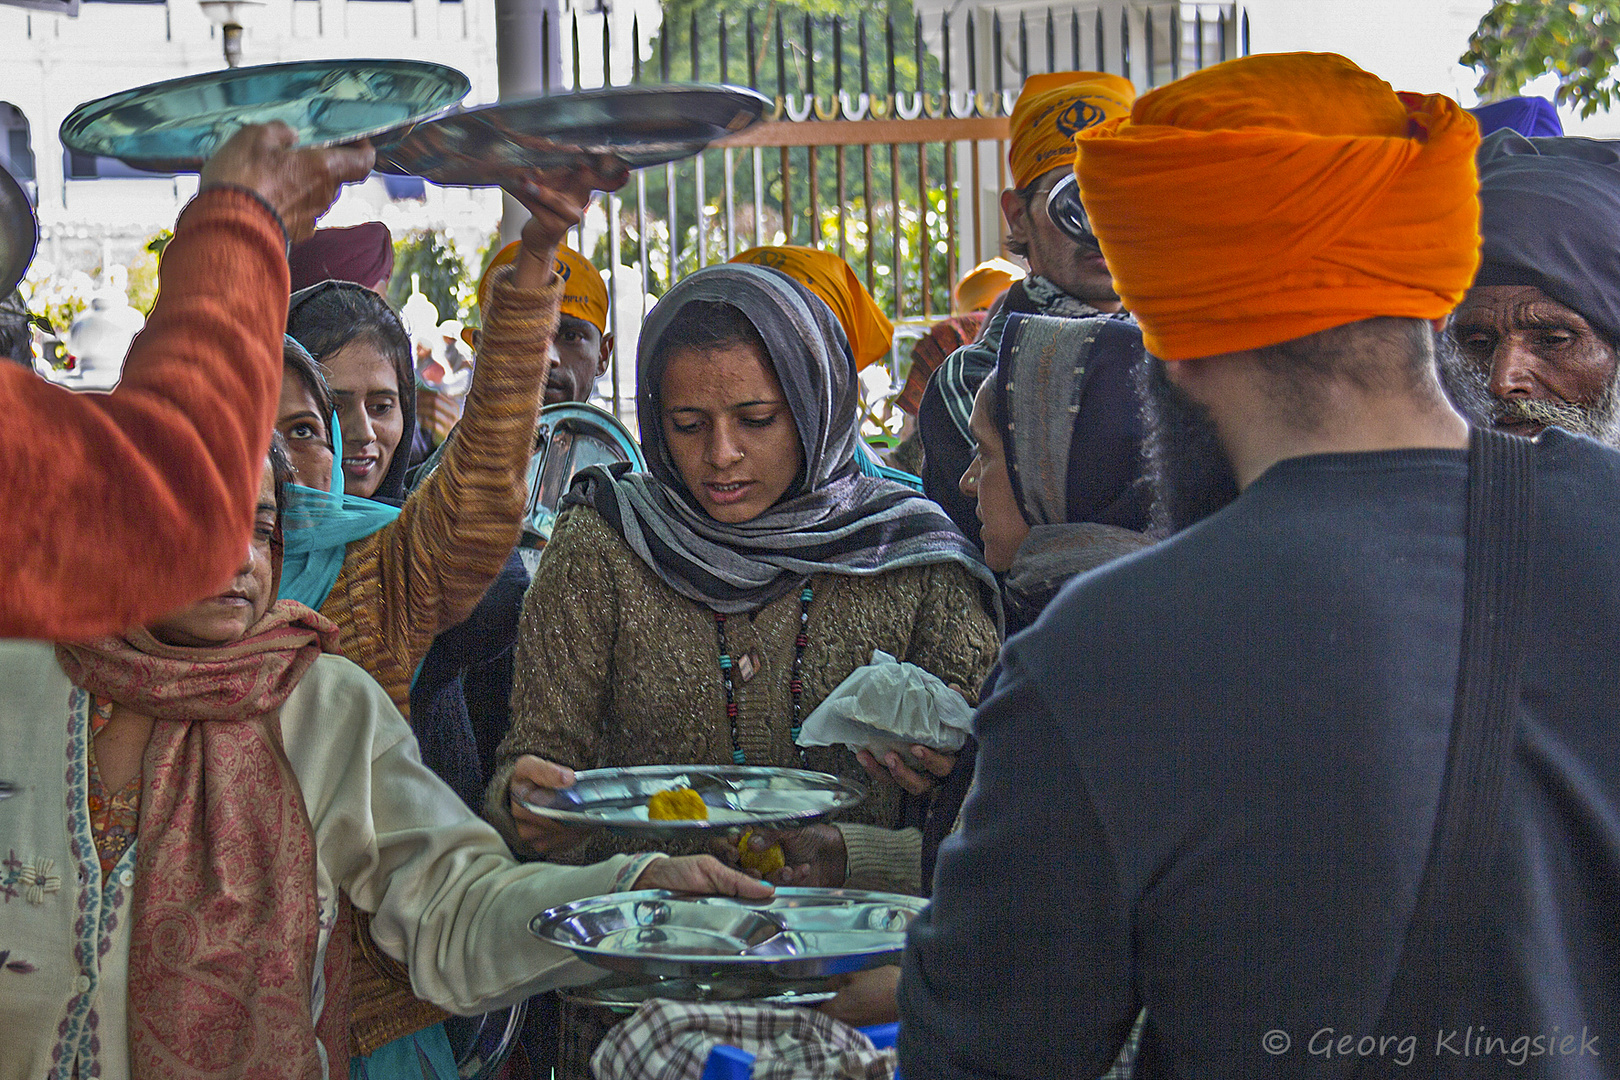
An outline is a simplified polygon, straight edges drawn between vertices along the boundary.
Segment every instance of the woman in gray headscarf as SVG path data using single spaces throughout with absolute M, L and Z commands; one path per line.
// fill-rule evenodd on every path
M 570 769 L 662 763 L 738 764 L 807 767 L 866 779 L 861 761 L 842 748 L 799 749 L 796 727 L 833 688 L 880 649 L 972 694 L 995 659 L 999 644 L 984 592 L 994 579 L 936 505 L 897 484 L 860 475 L 854 457 L 859 439 L 855 366 L 843 333 L 827 305 L 787 276 L 756 265 L 727 265 L 704 269 L 677 284 L 650 313 L 638 350 L 638 407 L 649 472 L 632 474 L 625 466 L 590 469 L 576 484 L 528 592 L 520 630 L 511 731 L 502 746 L 487 811 L 515 842 L 559 861 L 588 862 L 604 851 L 650 846 L 630 838 L 558 831 L 517 804 L 535 789 L 570 784 Z M 869 757 L 878 774 L 868 799 L 847 820 L 785 837 L 786 867 L 772 876 L 779 883 L 918 889 L 919 835 L 900 829 L 901 788 Z M 924 761 L 948 771 L 947 758 Z

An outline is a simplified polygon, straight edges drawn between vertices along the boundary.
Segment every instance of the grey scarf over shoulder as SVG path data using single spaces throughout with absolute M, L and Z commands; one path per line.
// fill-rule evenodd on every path
M 728 264 L 702 269 L 677 283 L 652 310 L 641 334 L 637 360 L 637 405 L 648 472 L 632 473 L 625 464 L 582 471 L 564 504 L 591 504 L 650 568 L 677 592 L 724 614 L 753 610 L 796 589 L 811 575 L 825 573 L 867 577 L 910 566 L 956 562 L 995 593 L 994 579 L 975 550 L 935 503 L 894 482 L 860 475 L 854 459 L 858 444 L 858 387 L 852 354 L 834 314 L 819 298 L 785 275 L 761 266 Z M 659 342 L 682 307 L 696 301 L 721 302 L 739 309 L 761 335 L 797 426 L 805 462 L 800 478 L 777 504 L 751 521 L 735 524 L 716 521 L 700 508 L 685 487 L 663 435 L 659 393 L 664 369 Z

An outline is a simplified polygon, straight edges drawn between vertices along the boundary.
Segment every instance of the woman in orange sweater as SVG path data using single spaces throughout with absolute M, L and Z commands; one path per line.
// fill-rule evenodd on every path
M 341 651 L 378 681 L 407 719 L 411 679 L 438 633 L 466 619 L 502 568 L 518 540 L 528 460 L 550 363 L 549 349 L 563 287 L 552 271 L 555 247 L 579 219 L 592 189 L 610 190 L 622 184 L 628 173 L 616 161 L 536 178 L 513 192 L 533 214 L 523 233 L 521 255 L 512 266 L 497 269 L 476 368 L 460 426 L 444 448 L 437 468 L 405 498 L 404 475 L 414 425 L 414 378 L 408 337 L 395 314 L 378 294 L 353 283 L 325 282 L 293 295 L 286 330 L 324 366 L 337 408 L 343 488 L 349 494 L 401 507 L 397 519 L 348 543 L 334 581 L 304 599 L 341 628 Z M 392 987 L 376 978 L 375 966 L 402 975 L 383 963 L 357 968 L 352 1030 L 356 1051 L 365 1055 L 442 1019 L 443 1012 L 410 996 L 401 978 Z M 363 951 L 370 940 L 357 934 Z
M 74 394 L 12 364 L 0 369 L 0 510 L 0 637 L 82 638 L 139 624 L 207 594 L 231 576 L 251 535 L 255 487 L 268 443 L 280 376 L 281 321 L 288 291 L 287 243 L 309 235 L 343 182 L 366 176 L 374 158 L 368 145 L 321 150 L 294 150 L 292 129 L 278 123 L 246 127 L 219 149 L 202 171 L 200 194 L 181 214 L 160 268 L 161 297 L 130 351 L 119 387 L 111 394 Z

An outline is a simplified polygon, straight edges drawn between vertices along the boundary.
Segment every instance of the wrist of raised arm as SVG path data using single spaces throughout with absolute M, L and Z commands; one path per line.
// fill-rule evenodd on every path
M 214 181 L 204 185 L 187 209 L 193 205 L 223 202 L 227 198 L 250 203 L 264 213 L 275 225 L 281 236 L 283 250 L 291 249 L 290 234 L 284 221 L 276 207 L 257 191 L 245 186 L 227 182 Z

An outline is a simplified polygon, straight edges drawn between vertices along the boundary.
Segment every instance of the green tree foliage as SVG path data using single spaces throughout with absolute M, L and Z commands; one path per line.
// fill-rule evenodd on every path
M 411 294 L 413 274 L 423 295 L 436 306 L 442 320 L 460 318 L 471 299 L 476 282 L 470 281 L 466 263 L 444 235 L 430 230 L 414 230 L 395 241 L 395 265 L 388 289 L 387 298 L 397 311 Z
M 1617 91 L 1615 70 L 1620 39 L 1620 0 L 1592 0 L 1583 3 L 1564 0 L 1499 0 L 1482 19 L 1460 62 L 1481 72 L 1476 91 L 1486 102 L 1517 95 L 1526 83 L 1552 71 L 1560 79 L 1554 100 L 1561 105 L 1578 105 L 1583 118 L 1611 108 Z
M 476 303 L 476 289 L 480 279 L 502 247 L 500 232 L 496 229 L 490 232 L 471 261 L 467 264 L 468 279 L 472 289 L 471 305 L 462 319 L 465 324 L 476 328 L 481 326 L 482 314 Z
M 158 294 L 158 268 L 162 254 L 173 237 L 172 230 L 163 229 L 150 237 L 134 260 L 129 264 L 126 291 L 130 305 L 145 315 L 150 315 Z

